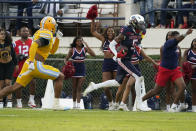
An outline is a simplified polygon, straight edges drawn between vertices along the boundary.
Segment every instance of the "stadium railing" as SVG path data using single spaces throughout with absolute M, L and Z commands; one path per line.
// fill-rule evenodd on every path
M 82 8 L 82 12 L 79 13 L 81 13 L 85 12 L 85 14 L 88 10 L 87 11 L 86 5 L 94 4 L 98 4 L 98 7 L 100 12 L 98 12 L 99 14 L 102 10 L 103 12 L 103 8 L 107 8 L 108 9 L 105 5 L 104 7 L 103 4 L 122 4 L 126 2 L 124 1 L 117 1 L 115 0 L 111 1 L 103 0 L 93 1 L 87 0 L 89 1 L 84 0 L 80 0 L 80 1 L 50 1 L 51 2 L 45 1 L 40 1 L 36 3 L 54 3 L 54 9 L 56 6 L 56 4 L 77 4 L 81 6 Z M 39 19 L 43 17 L 35 16 L 30 17 L 26 16 L 18 17 L 19 16 L 0 16 L 0 19 Z M 123 20 L 126 18 L 124 17 L 117 17 L 118 15 L 113 16 L 115 17 L 98 17 L 95 19 L 100 20 Z M 83 16 L 81 17 L 55 17 L 55 19 L 64 19 L 71 20 L 69 19 L 74 20 L 87 20 L 87 18 Z M 13 4 L 13 1 L 15 5 L 16 4 L 24 3 L 24 1 L 13 0 L 7 1 L 8 0 L 4 0 L 0 1 L 0 3 L 8 3 Z M 117 13 L 115 8 L 113 9 L 116 11 L 111 11 L 110 9 L 110 12 Z M 26 3 L 30 3 L 30 1 L 25 1 Z M 100 4 L 100 9 L 99 7 Z M 105 13 L 104 11 L 103 14 Z M 11 11 L 10 13 L 12 13 Z M 88 7 L 90 6 L 87 6 Z

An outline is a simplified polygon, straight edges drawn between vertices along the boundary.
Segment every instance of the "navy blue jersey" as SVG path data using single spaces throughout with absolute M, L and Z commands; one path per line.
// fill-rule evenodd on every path
M 167 40 L 164 45 L 163 48 L 162 56 L 162 60 L 160 65 L 165 68 L 169 69 L 173 69 L 177 68 L 178 64 L 179 52 L 178 47 L 177 49 L 178 41 L 175 39 L 170 39 L 172 40 Z
M 134 62 L 132 63 L 140 61 L 144 58 L 140 55 L 142 54 L 139 54 L 135 49 L 131 58 L 131 62 Z
M 120 44 L 121 44 L 121 46 L 125 47 L 128 51 L 127 50 L 127 54 L 124 58 L 124 59 L 128 59 L 131 60 L 131 58 L 134 52 L 134 44 L 136 44 L 141 43 L 142 37 L 141 33 L 138 32 L 137 34 L 134 29 L 130 26 L 125 26 L 123 27 L 122 27 L 120 32 L 124 35 L 124 40 L 122 40 Z
M 73 48 L 73 53 L 71 57 L 73 60 L 74 61 L 84 61 L 86 52 L 85 53 L 85 48 L 83 47 L 79 53 L 76 48 Z
M 191 50 L 189 50 L 187 54 L 187 61 L 192 64 L 196 64 L 196 54 Z

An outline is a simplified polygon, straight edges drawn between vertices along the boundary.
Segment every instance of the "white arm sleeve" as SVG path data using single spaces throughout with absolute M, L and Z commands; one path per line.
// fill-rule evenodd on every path
M 111 43 L 110 41 L 109 47 L 112 52 L 115 56 L 117 56 L 117 52 L 115 47 L 117 44 L 117 43 L 114 39 Z

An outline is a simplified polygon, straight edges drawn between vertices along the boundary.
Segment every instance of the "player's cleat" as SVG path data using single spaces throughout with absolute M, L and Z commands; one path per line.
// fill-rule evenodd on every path
M 144 101 L 143 103 L 141 98 L 137 98 L 139 99 L 135 101 L 136 103 L 136 110 L 143 111 L 147 112 L 145 111 L 151 111 L 151 108 L 148 107 L 146 102 Z
M 194 104 L 192 107 L 192 112 L 196 112 L 196 106 Z
M 115 109 L 115 108 L 114 104 L 113 104 L 109 105 L 108 111 L 109 110 L 110 111 L 114 111 Z
M 179 107 L 172 105 L 170 109 L 169 108 L 168 112 L 179 112 L 178 108 Z
M 18 102 L 16 107 L 18 108 L 22 108 L 22 103 L 20 102 Z
M 87 87 L 83 93 L 83 96 L 87 96 L 86 95 L 96 89 L 94 88 L 95 84 L 94 82 L 90 82 L 89 86 Z
M 126 104 L 120 104 L 118 110 L 125 111 L 129 111 L 129 110 Z
M 34 99 L 32 102 L 32 100 L 28 102 L 28 106 L 31 108 L 35 108 L 36 106 L 35 101 L 34 103 Z
M 59 110 L 59 111 L 63 111 L 70 110 L 70 108 L 68 107 L 55 106 L 54 105 L 52 109 L 56 111 Z
M 134 104 L 132 111 L 137 112 L 136 104 Z
M 56 110 L 64 110 L 65 108 L 61 106 L 58 104 L 59 105 L 56 104 L 52 106 L 54 107 L 51 109 Z
M 4 103 L 2 102 L 0 102 L 0 108 L 1 110 L 4 106 L 3 107 Z
M 114 110 L 118 110 L 119 106 L 119 103 L 114 103 Z
M 7 102 L 7 106 L 5 107 L 9 108 L 12 108 L 12 102 Z
M 178 109 L 179 112 L 186 111 L 186 106 L 184 105 L 180 105 L 179 104 Z
M 64 107 L 64 111 L 69 110 L 71 109 L 68 107 Z

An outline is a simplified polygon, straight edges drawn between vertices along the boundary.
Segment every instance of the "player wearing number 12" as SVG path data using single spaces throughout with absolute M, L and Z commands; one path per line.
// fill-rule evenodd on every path
M 44 63 L 49 55 L 50 54 L 54 54 L 57 50 L 59 46 L 59 42 L 63 35 L 60 31 L 57 31 L 57 33 L 56 32 L 57 27 L 57 25 L 56 20 L 52 17 L 46 16 L 41 20 L 40 25 L 40 29 L 35 33 L 33 37 L 33 41 L 29 52 L 29 57 L 25 62 L 21 71 L 14 85 L 5 87 L 4 89 L 0 91 L 0 98 L 9 94 L 21 88 L 26 86 L 33 78 L 50 79 L 54 80 L 54 87 L 55 97 L 54 102 L 53 109 L 63 109 L 59 104 L 59 99 L 61 92 L 61 88 L 62 90 L 64 76 L 58 69 L 48 65 L 45 65 Z M 56 37 L 54 43 L 53 41 L 53 34 L 56 34 Z
M 18 61 L 18 65 L 15 67 L 15 71 L 14 72 L 13 77 L 16 79 L 21 71 L 23 66 L 29 55 L 29 50 L 31 46 L 32 42 L 32 38 L 31 40 L 28 36 L 29 36 L 29 31 L 28 27 L 25 27 L 25 26 L 20 29 L 21 38 L 19 40 L 15 41 L 15 47 L 14 47 L 17 57 Z M 32 108 L 36 107 L 36 105 L 34 100 L 35 92 L 35 84 L 36 86 L 35 80 L 32 80 L 29 85 L 30 97 L 28 102 L 28 106 Z M 22 100 L 21 102 L 22 94 L 22 90 L 20 89 L 16 91 L 17 108 L 22 108 Z

